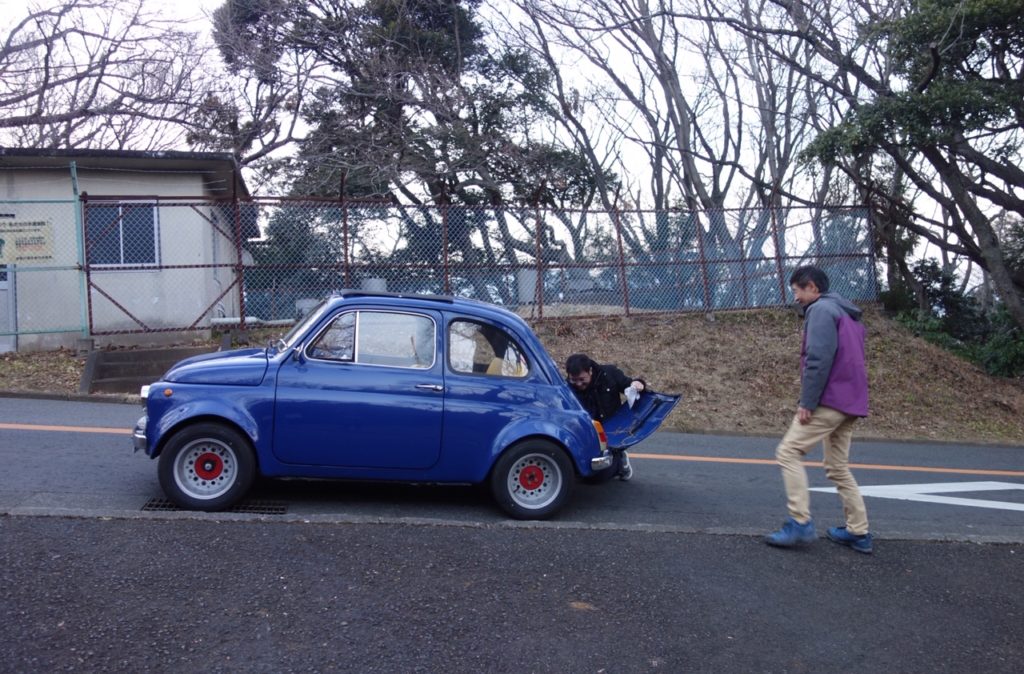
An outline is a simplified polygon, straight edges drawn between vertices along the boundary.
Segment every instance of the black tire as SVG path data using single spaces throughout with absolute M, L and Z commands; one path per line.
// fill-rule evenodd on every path
M 227 509 L 238 503 L 249 490 L 256 476 L 256 464 L 255 455 L 248 438 L 227 425 L 205 422 L 183 428 L 175 433 L 168 441 L 160 454 L 158 472 L 160 484 L 167 497 L 180 507 L 191 510 L 216 511 Z
M 492 495 L 501 509 L 515 519 L 545 519 L 552 516 L 566 504 L 570 498 L 575 482 L 575 473 L 571 460 L 560 447 L 542 440 L 527 440 L 506 450 L 496 462 L 490 478 Z

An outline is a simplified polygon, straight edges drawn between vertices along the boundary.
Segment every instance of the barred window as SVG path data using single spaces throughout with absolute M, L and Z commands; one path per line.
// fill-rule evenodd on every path
M 109 204 L 88 204 L 85 211 L 89 263 L 95 265 L 154 265 L 158 263 L 158 221 L 156 204 L 148 203 L 113 203 Z

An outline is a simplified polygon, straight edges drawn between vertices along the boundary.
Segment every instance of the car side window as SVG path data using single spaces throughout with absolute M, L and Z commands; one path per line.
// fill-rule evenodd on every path
M 356 363 L 423 369 L 430 369 L 434 364 L 436 344 L 434 320 L 426 316 L 413 314 L 367 311 L 359 311 L 356 332 Z
M 451 322 L 448 329 L 449 363 L 452 370 L 459 373 L 509 377 L 525 377 L 529 370 L 526 358 L 522 350 L 510 335 L 501 329 L 486 324 L 465 320 L 456 320 Z
M 355 347 L 356 312 L 347 312 L 334 319 L 328 328 L 324 331 L 320 335 L 310 347 L 307 353 L 312 358 L 350 362 L 354 359 Z
M 426 316 L 410 314 L 368 311 L 342 313 L 332 321 L 328 328 L 322 331 L 306 352 L 311 358 L 364 364 L 427 369 L 433 366 L 436 345 L 434 321 Z

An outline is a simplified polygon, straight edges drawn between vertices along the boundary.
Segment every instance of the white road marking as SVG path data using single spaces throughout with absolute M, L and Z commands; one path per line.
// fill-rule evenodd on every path
M 1024 512 L 1024 503 L 944 496 L 936 495 L 947 493 L 993 491 L 1024 490 L 1024 484 L 990 481 L 979 482 L 958 482 L 872 486 L 860 486 L 862 496 L 867 496 L 912 501 L 1016 511 Z M 835 487 L 825 487 L 821 488 L 812 488 L 811 491 L 830 493 L 836 493 Z

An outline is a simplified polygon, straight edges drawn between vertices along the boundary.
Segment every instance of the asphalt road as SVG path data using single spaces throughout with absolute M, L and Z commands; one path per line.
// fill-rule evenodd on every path
M 863 556 L 824 540 L 795 552 L 770 548 L 760 538 L 784 518 L 781 481 L 771 459 L 775 439 L 658 434 L 637 449 L 633 482 L 579 487 L 571 506 L 552 522 L 521 523 L 505 520 L 482 491 L 465 487 L 388 486 L 297 481 L 259 485 L 253 499 L 283 506 L 284 515 L 201 514 L 141 509 L 160 493 L 152 460 L 131 453 L 127 430 L 140 411 L 136 406 L 0 398 L 0 616 L 0 670 L 12 672 L 90 671 L 615 672 L 1021 671 L 1024 642 L 1024 448 L 854 442 L 854 469 L 862 488 L 890 496 L 866 496 L 877 553 Z M 822 528 L 842 517 L 836 495 L 815 491 L 811 505 Z M 828 487 L 821 469 L 811 468 L 812 487 Z

